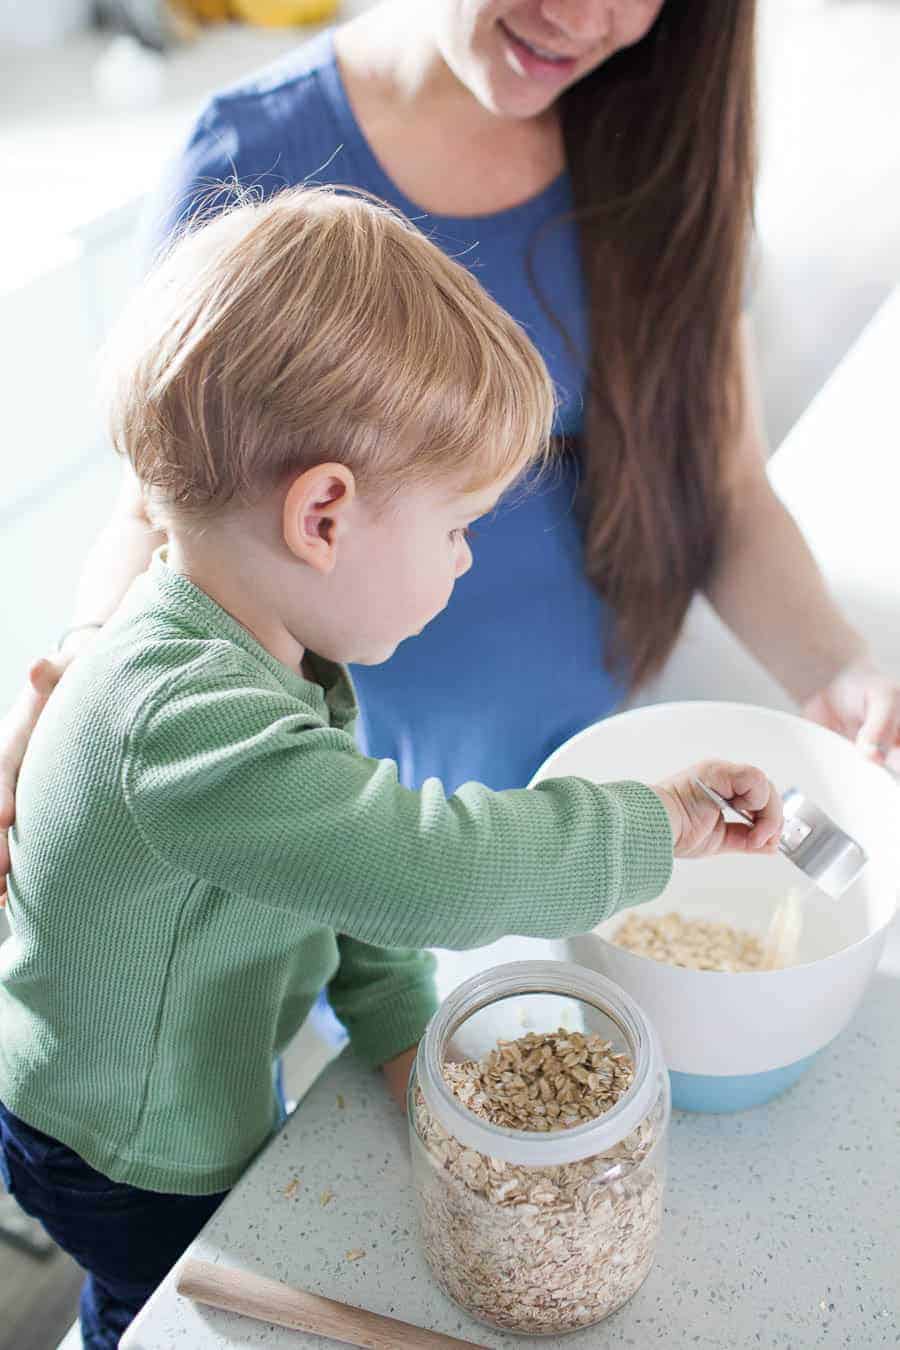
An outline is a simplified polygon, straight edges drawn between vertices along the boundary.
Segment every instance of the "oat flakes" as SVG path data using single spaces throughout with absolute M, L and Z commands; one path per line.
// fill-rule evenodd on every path
M 424 1246 L 434 1274 L 447 1293 L 477 1316 L 494 1325 L 523 1333 L 548 1334 L 573 1330 L 600 1320 L 630 1298 L 650 1270 L 659 1232 L 663 1185 L 661 1151 L 649 1157 L 663 1123 L 655 1112 L 608 1152 L 572 1163 L 544 1167 L 520 1166 L 462 1147 L 431 1114 L 418 1088 L 415 1099 L 417 1133 L 423 1147 L 415 1150 Z M 457 1097 L 481 1119 L 511 1128 L 547 1132 L 570 1128 L 606 1113 L 631 1084 L 633 1069 L 630 1059 L 599 1038 L 560 1028 L 556 1033 L 533 1033 L 501 1043 L 482 1060 L 444 1064 L 444 1077 Z
M 686 918 L 675 912 L 663 915 L 630 913 L 616 930 L 611 940 L 615 944 L 635 953 L 663 963 L 691 969 L 735 973 L 764 969 L 768 966 L 763 943 L 751 934 L 722 922 Z

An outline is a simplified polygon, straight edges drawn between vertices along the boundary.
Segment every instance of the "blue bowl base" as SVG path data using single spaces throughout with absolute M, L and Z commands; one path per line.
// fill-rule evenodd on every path
M 700 1075 L 669 1070 L 673 1107 L 684 1111 L 711 1113 L 730 1113 L 760 1105 L 773 1099 L 794 1085 L 817 1057 L 813 1054 L 786 1066 L 763 1072 L 746 1075 Z

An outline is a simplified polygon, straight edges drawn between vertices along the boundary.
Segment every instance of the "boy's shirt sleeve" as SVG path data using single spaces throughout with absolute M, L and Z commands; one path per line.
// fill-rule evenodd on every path
M 364 757 L 349 734 L 328 726 L 288 691 L 260 687 L 249 673 L 226 675 L 212 663 L 158 692 L 134 721 L 123 766 L 123 795 L 145 844 L 168 866 L 258 904 L 288 908 L 360 942 L 386 948 L 435 946 L 461 949 L 484 945 L 508 934 L 558 938 L 589 930 L 621 907 L 652 899 L 666 887 L 672 868 L 672 839 L 665 809 L 656 794 L 640 783 L 594 784 L 574 778 L 547 781 L 530 790 L 493 791 L 468 783 L 449 799 L 436 779 L 414 792 L 399 785 L 395 764 Z
M 355 1053 L 372 1066 L 378 1066 L 418 1043 L 438 1003 L 434 981 L 435 959 L 428 951 L 378 947 L 341 934 L 338 939 L 340 967 L 328 986 L 329 1001 L 336 1015 L 346 1028 Z

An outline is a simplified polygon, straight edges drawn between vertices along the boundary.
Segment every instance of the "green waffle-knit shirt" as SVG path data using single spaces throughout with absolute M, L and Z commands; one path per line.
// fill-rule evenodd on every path
M 50 700 L 29 746 L 19 783 L 9 893 L 11 936 L 0 948 L 0 1098 L 13 1113 L 72 1148 L 107 1177 L 147 1189 L 198 1195 L 229 1188 L 278 1122 L 271 1068 L 324 985 L 357 1053 L 375 1066 L 416 1042 L 435 1006 L 431 957 L 419 947 L 472 948 L 511 934 L 557 938 L 587 930 L 619 908 L 657 896 L 671 875 L 672 839 L 665 811 L 656 794 L 636 782 L 599 786 L 573 778 L 497 793 L 469 783 L 448 799 L 437 780 L 414 792 L 399 786 L 394 763 L 364 758 L 352 738 L 357 706 L 344 669 L 310 657 L 317 684 L 273 659 L 234 619 L 157 555 L 92 648 L 70 668 Z

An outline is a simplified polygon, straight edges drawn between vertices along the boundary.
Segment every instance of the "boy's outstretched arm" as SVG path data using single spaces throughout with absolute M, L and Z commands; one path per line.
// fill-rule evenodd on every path
M 416 793 L 399 786 L 394 763 L 364 758 L 349 733 L 324 726 L 287 692 L 260 688 L 243 665 L 225 671 L 220 648 L 207 662 L 162 686 L 132 728 L 122 784 L 137 829 L 162 864 L 263 905 L 285 907 L 359 941 L 381 947 L 475 947 L 509 934 L 555 938 L 586 931 L 623 906 L 651 899 L 662 891 L 672 871 L 673 841 L 666 808 L 655 791 L 638 783 L 597 785 L 573 778 L 544 782 L 534 789 L 496 793 L 470 783 L 449 799 L 435 779 Z

